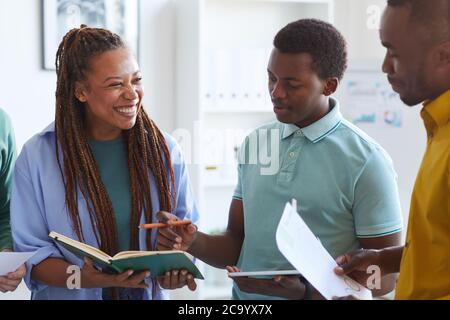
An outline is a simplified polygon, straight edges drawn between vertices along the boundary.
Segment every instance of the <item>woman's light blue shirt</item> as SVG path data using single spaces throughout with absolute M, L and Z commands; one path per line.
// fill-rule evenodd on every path
M 48 236 L 50 231 L 54 231 L 72 238 L 77 239 L 65 203 L 65 191 L 60 169 L 56 157 L 55 136 L 54 123 L 29 140 L 24 146 L 17 160 L 13 176 L 11 200 L 11 225 L 15 250 L 21 252 L 38 251 L 27 263 L 27 273 L 25 279 L 26 284 L 32 292 L 32 299 L 72 299 L 102 300 L 102 288 L 72 290 L 49 286 L 31 279 L 32 268 L 47 258 L 61 258 L 73 265 L 83 266 L 83 261 L 65 249 L 55 244 Z M 173 165 L 177 195 L 176 207 L 172 213 L 182 219 L 189 219 L 197 224 L 199 218 L 194 199 L 187 170 L 179 147 L 175 140 L 168 134 L 164 134 L 170 152 Z M 78 207 L 84 235 L 87 244 L 95 247 L 99 247 L 94 234 L 88 212 L 86 202 L 78 189 Z M 151 180 L 151 195 L 154 218 L 159 209 L 159 203 L 155 183 Z M 147 250 L 146 243 L 146 230 L 141 230 L 139 236 L 140 250 Z M 167 292 L 158 286 L 154 299 L 167 299 Z M 145 291 L 144 299 L 152 299 L 152 282 L 147 278 L 150 288 Z M 156 232 L 152 231 L 152 241 L 156 245 Z M 145 222 L 142 216 L 141 223 Z

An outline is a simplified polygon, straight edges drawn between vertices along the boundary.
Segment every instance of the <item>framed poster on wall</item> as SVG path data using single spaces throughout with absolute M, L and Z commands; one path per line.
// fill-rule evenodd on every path
M 340 100 L 342 113 L 346 119 L 365 130 L 372 128 L 377 128 L 381 130 L 388 128 L 393 128 L 400 129 L 403 125 L 404 112 L 405 107 L 398 94 L 394 92 L 387 79 L 387 75 L 383 73 L 382 69 L 383 59 L 358 60 L 352 59 L 344 76 L 335 95 Z
M 43 52 L 43 68 L 49 70 L 55 70 L 55 58 L 58 47 L 64 36 L 70 29 L 79 27 L 82 23 L 89 27 L 106 28 L 118 34 L 122 37 L 137 56 L 139 55 L 139 0 L 42 0 Z

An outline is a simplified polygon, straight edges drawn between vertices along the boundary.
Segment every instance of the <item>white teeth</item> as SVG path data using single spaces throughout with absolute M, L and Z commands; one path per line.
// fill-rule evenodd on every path
M 137 111 L 137 107 L 135 106 L 131 107 L 127 107 L 117 108 L 116 110 L 121 113 L 128 114 L 133 114 Z

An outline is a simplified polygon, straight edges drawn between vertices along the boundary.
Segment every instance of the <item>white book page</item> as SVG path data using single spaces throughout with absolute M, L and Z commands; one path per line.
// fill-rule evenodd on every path
M 334 297 L 342 297 L 352 295 L 359 299 L 372 299 L 371 291 L 350 278 L 346 276 L 342 277 L 335 274 L 333 269 L 338 265 L 312 232 L 294 208 L 298 207 L 287 203 L 277 229 L 276 237 L 277 245 L 280 251 L 286 258 L 328 301 Z

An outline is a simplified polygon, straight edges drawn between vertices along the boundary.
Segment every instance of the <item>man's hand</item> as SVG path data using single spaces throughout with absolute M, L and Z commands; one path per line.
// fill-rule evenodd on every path
M 339 266 L 334 269 L 335 273 L 340 276 L 347 275 L 352 278 L 363 286 L 367 287 L 367 281 L 371 274 L 367 272 L 368 268 L 373 265 L 378 266 L 381 270 L 382 275 L 384 270 L 380 264 L 380 250 L 373 250 L 359 249 L 359 250 L 343 255 L 337 258 L 336 261 Z
M 187 225 L 177 226 L 171 226 L 167 228 L 159 228 L 157 236 L 157 250 L 161 251 L 168 250 L 178 250 L 187 251 L 191 245 L 195 241 L 197 234 L 197 227 L 192 224 Z M 158 220 L 169 225 L 179 219 L 174 215 L 167 212 L 160 211 L 157 215 Z
M 274 296 L 295 300 L 300 300 L 304 298 L 305 294 L 305 285 L 301 282 L 299 277 L 295 276 L 277 276 L 271 279 L 259 279 L 247 277 L 231 277 L 235 282 L 241 291 L 250 293 Z M 240 270 L 236 267 L 227 266 L 226 268 L 228 272 L 240 272 Z

